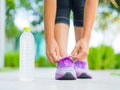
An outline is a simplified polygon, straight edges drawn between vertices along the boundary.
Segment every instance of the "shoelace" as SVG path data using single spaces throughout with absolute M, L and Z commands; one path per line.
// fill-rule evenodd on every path
M 77 66 L 81 68 L 85 68 L 86 62 L 77 61 L 76 64 Z
M 61 66 L 59 67 L 63 66 L 62 67 L 64 66 L 65 67 L 70 67 L 72 64 L 72 62 L 68 60 L 63 60 L 61 61 L 57 64 Z
M 85 68 L 86 63 L 85 62 L 81 62 L 82 68 Z
M 70 66 L 71 66 L 72 63 L 68 61 L 64 61 L 63 64 L 63 65 L 67 67 Z

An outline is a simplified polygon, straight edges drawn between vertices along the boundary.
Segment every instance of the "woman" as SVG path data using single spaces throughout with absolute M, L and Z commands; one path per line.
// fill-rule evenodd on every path
M 57 62 L 57 66 L 56 77 L 57 80 L 74 80 L 77 78 L 92 78 L 90 73 L 89 73 L 87 61 L 87 58 L 89 46 L 89 42 L 92 28 L 95 17 L 97 7 L 98 3 L 98 0 L 45 0 L 44 3 L 44 19 L 45 31 L 46 49 L 46 54 L 50 62 L 54 63 Z M 74 19 L 74 24 L 76 41 L 76 45 L 73 51 L 70 56 L 72 57 L 68 57 L 67 50 L 67 46 L 69 27 L 69 18 L 71 9 L 73 11 Z M 72 58 L 76 60 L 74 62 L 72 59 Z M 84 21 L 83 23 L 83 19 L 84 17 Z

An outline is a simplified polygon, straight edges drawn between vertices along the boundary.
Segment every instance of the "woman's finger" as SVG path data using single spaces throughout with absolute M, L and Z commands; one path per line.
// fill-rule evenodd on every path
M 59 59 L 54 51 L 52 54 L 51 52 L 51 56 L 54 62 L 57 62 Z
M 82 60 L 86 59 L 86 56 L 81 52 L 79 52 L 79 54 L 71 57 L 75 59 L 78 60 Z
M 75 47 L 70 56 L 75 56 L 79 50 L 79 48 Z
M 55 63 L 54 62 L 51 56 L 49 55 L 47 55 L 48 59 L 51 63 Z
M 54 59 L 52 58 L 51 53 L 50 51 L 46 51 L 46 54 L 48 58 L 51 63 L 54 63 Z

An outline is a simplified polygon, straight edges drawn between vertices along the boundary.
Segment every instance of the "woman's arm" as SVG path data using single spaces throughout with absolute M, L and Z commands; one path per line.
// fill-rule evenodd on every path
M 91 35 L 91 33 L 92 29 L 96 14 L 97 7 L 98 5 L 98 1 L 100 0 L 86 0 L 86 2 L 84 12 L 84 32 L 82 37 L 77 43 L 72 53 L 71 52 L 71 56 L 75 59 L 80 60 L 85 60 L 87 57 L 89 49 L 89 43 Z
M 44 0 L 44 25 L 45 33 L 45 37 L 46 43 L 48 43 L 52 40 L 54 39 L 54 23 L 55 25 L 54 21 L 55 23 L 56 8 L 56 0 Z
M 59 61 L 60 58 L 59 49 L 54 37 L 54 27 L 55 23 L 56 9 L 56 0 L 44 0 L 44 24 L 45 34 L 46 48 L 46 54 L 50 62 L 54 63 L 55 62 Z
M 91 34 L 92 29 L 94 22 L 96 14 L 98 3 L 99 0 L 86 0 L 86 3 L 84 11 L 84 32 L 83 37 L 86 41 L 87 39 L 87 42 L 89 42 Z

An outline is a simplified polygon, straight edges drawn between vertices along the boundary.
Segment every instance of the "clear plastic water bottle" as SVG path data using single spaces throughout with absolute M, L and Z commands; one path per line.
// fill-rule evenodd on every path
M 30 28 L 29 27 L 25 27 L 24 30 L 24 31 L 20 37 L 20 63 L 19 67 L 20 65 L 19 72 L 19 79 L 23 81 L 32 81 L 34 78 L 34 65 L 35 51 L 34 38 L 31 32 L 30 33 Z

